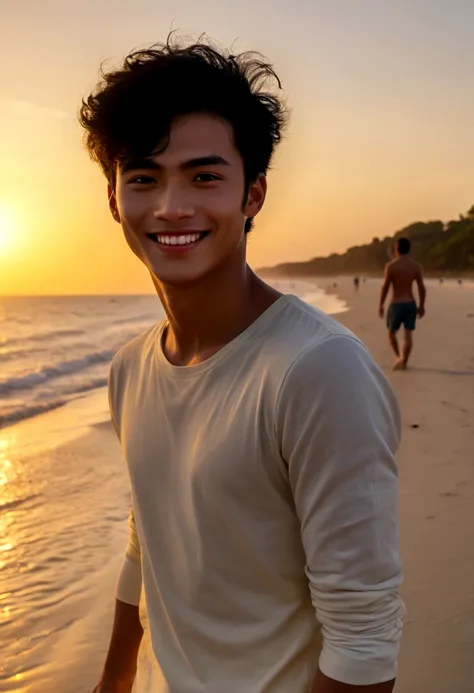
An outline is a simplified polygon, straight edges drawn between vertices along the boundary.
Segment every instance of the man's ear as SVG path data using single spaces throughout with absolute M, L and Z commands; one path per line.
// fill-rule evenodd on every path
M 254 218 L 259 213 L 263 206 L 265 200 L 267 189 L 267 181 L 266 177 L 262 172 L 254 182 L 250 184 L 246 202 L 243 209 L 244 215 L 248 218 Z
M 108 196 L 109 208 L 113 217 L 116 222 L 120 223 L 121 220 L 117 204 L 116 195 L 113 189 L 109 183 L 107 190 L 108 190 Z

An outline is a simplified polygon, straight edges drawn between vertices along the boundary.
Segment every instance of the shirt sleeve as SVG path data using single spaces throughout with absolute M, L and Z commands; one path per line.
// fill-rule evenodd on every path
M 395 678 L 404 607 L 399 595 L 402 573 L 398 547 L 398 491 L 397 468 L 394 456 L 400 439 L 400 417 L 398 404 L 391 387 L 362 344 L 350 336 L 335 335 L 304 351 L 289 370 L 281 387 L 277 407 L 277 433 L 282 454 L 286 463 L 306 557 L 306 571 L 315 612 L 322 629 L 323 645 L 319 665 L 322 672 L 336 681 L 354 685 L 371 685 Z
M 140 602 L 142 583 L 141 558 L 140 544 L 137 534 L 134 514 L 132 509 L 129 518 L 129 539 L 122 566 L 118 579 L 116 595 L 117 599 L 128 604 L 138 606 Z
M 129 516 L 128 528 L 129 530 L 128 543 L 117 583 L 116 598 L 121 601 L 128 604 L 138 606 L 140 602 L 142 585 L 141 554 L 140 543 L 138 537 L 133 509 L 132 509 Z M 116 369 L 118 360 L 117 355 L 112 362 L 109 372 L 108 388 L 109 404 L 111 419 L 117 435 L 120 441 L 120 429 L 115 412 L 116 406 L 118 380 L 116 374 Z
M 119 361 L 118 358 L 118 354 L 116 354 L 110 365 L 108 377 L 108 401 L 111 420 L 119 441 L 121 440 L 120 429 L 118 423 L 116 412 L 117 406 L 117 401 L 118 379 L 116 372 L 118 368 Z

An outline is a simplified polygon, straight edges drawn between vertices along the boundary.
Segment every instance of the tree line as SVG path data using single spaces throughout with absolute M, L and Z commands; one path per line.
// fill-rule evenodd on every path
M 335 253 L 326 257 L 317 257 L 307 261 L 286 263 L 260 270 L 263 274 L 298 277 L 308 276 L 379 275 L 388 261 L 392 258 L 394 243 L 400 237 L 408 237 L 412 244 L 412 257 L 422 263 L 426 274 L 433 276 L 457 276 L 474 274 L 474 205 L 465 215 L 460 215 L 458 219 L 445 223 L 439 220 L 413 223 L 393 235 L 382 239 L 375 237 L 371 243 L 352 247 L 342 254 Z

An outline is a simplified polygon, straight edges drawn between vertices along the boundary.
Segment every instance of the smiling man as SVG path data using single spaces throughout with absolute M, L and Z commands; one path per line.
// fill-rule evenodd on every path
M 130 247 L 148 269 L 167 319 L 124 347 L 113 360 L 110 376 L 110 408 L 129 473 L 133 507 L 130 517 L 130 538 L 119 580 L 111 644 L 97 692 L 130 693 L 143 633 L 138 605 L 144 597 L 154 657 L 160 674 L 153 693 L 388 693 L 393 690 L 403 607 L 397 592 L 402 578 L 398 547 L 396 451 L 400 432 L 399 412 L 394 393 L 362 344 L 337 322 L 293 296 L 283 296 L 259 279 L 246 263 L 247 236 L 265 201 L 268 168 L 287 116 L 275 90 L 280 84 L 271 66 L 256 54 L 228 55 L 202 43 L 189 46 L 169 43 L 129 55 L 121 69 L 104 75 L 95 92 L 84 102 L 81 113 L 88 148 L 107 176 L 110 208 Z

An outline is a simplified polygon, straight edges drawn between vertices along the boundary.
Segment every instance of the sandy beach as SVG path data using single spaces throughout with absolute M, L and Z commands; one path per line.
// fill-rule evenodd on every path
M 7 484 L 1 501 L 13 504 L 4 506 L 0 523 L 0 613 L 4 634 L 0 664 L 0 691 L 86 693 L 93 689 L 103 661 L 109 637 L 117 573 L 125 543 L 128 506 L 128 485 L 119 447 L 108 421 L 105 389 L 65 407 L 0 431 L 0 470 L 6 479 L 14 479 L 29 512 L 20 516 L 14 497 L 9 502 Z M 348 303 L 349 310 L 336 316 L 365 342 L 393 384 L 399 396 L 403 413 L 403 442 L 399 455 L 400 479 L 401 548 L 405 566 L 404 596 L 408 610 L 396 693 L 471 693 L 474 634 L 474 469 L 473 458 L 474 436 L 474 285 L 428 284 L 427 314 L 417 329 L 411 367 L 407 372 L 392 372 L 393 357 L 386 342 L 384 323 L 377 316 L 379 281 L 369 279 L 355 294 L 350 279 L 338 280 L 337 294 Z M 51 505 L 51 522 L 37 526 L 35 499 L 28 490 L 32 477 L 43 478 L 42 499 Z M 94 540 L 80 541 L 82 526 L 94 527 Z M 67 479 L 69 492 L 66 497 L 58 485 L 47 479 Z M 88 487 L 88 507 L 81 502 L 83 487 Z M 321 288 L 333 282 L 319 281 Z M 75 551 L 69 549 L 75 536 Z
M 455 284 L 440 286 L 435 282 L 428 282 L 427 314 L 417 327 L 410 371 L 392 372 L 393 357 L 386 341 L 383 321 L 376 316 L 380 283 L 374 280 L 362 284 L 360 292 L 355 295 L 350 281 L 344 280 L 338 282 L 338 291 L 351 307 L 350 311 L 337 317 L 365 342 L 395 388 L 401 402 L 403 418 L 403 442 L 399 453 L 401 548 L 405 571 L 404 598 L 408 609 L 396 692 L 401 693 L 468 693 L 473 690 L 472 663 L 474 640 L 474 526 L 472 515 L 474 504 L 474 285 L 459 287 Z

